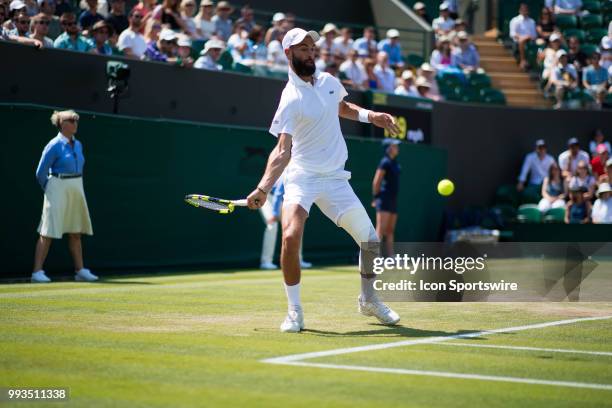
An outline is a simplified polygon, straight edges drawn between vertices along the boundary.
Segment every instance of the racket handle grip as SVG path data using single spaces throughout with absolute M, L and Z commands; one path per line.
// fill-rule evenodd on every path
M 239 200 L 235 200 L 231 202 L 235 205 L 234 206 L 246 207 L 247 205 L 247 200 L 245 199 L 241 199 Z

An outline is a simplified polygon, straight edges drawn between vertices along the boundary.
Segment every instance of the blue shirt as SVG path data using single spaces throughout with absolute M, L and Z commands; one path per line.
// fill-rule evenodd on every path
M 382 159 L 377 169 L 385 170 L 385 174 L 381 186 L 379 196 L 390 198 L 394 198 L 398 194 L 399 188 L 399 177 L 401 169 L 400 165 L 397 161 L 392 159 L 386 154 Z
M 384 51 L 388 54 L 389 58 L 389 65 L 402 65 L 403 61 L 401 53 L 401 48 L 399 42 L 393 45 L 391 43 L 391 39 L 386 39 L 381 41 L 378 45 L 379 51 Z
M 367 57 L 371 54 L 370 53 L 371 48 L 377 49 L 377 44 L 375 40 L 369 40 L 364 37 L 362 37 L 358 39 L 353 43 L 353 48 L 358 51 L 358 55 Z
M 455 59 L 457 65 L 462 66 L 475 67 L 479 67 L 480 57 L 478 52 L 473 44 L 470 44 L 466 50 L 464 50 L 459 47 L 455 48 L 453 52 Z
M 153 61 L 166 62 L 167 60 L 167 55 L 161 52 L 157 46 L 156 42 L 155 41 L 151 41 L 145 51 L 144 56 L 146 60 Z
M 597 70 L 592 66 L 590 66 L 584 70 L 584 75 L 586 80 L 589 85 L 598 85 L 607 82 L 608 78 L 608 73 L 606 69 L 600 66 Z
M 67 138 L 60 133 L 47 144 L 44 149 L 36 171 L 36 177 L 40 185 L 44 190 L 48 181 L 49 173 L 59 173 L 82 174 L 85 159 L 84 158 L 81 142 L 74 138 L 74 145 L 70 144 Z
M 54 41 L 54 48 L 73 50 L 74 51 L 86 52 L 90 51 L 92 47 L 90 43 L 84 36 L 78 35 L 75 42 L 65 31 Z

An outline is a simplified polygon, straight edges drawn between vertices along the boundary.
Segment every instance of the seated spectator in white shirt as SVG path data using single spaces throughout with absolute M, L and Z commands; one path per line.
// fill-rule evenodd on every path
M 32 34 L 31 32 L 30 38 L 36 39 L 43 43 L 44 48 L 54 48 L 53 42 L 47 35 L 51 17 L 43 13 L 40 13 L 33 17 L 32 18 L 31 27 Z
M 354 42 L 352 38 L 352 31 L 349 27 L 345 27 L 340 30 L 341 35 L 335 38 L 334 41 L 335 48 L 334 49 L 335 53 L 345 58 L 347 57 L 349 52 L 353 47 Z
M 556 54 L 558 62 L 556 68 L 552 71 L 551 78 L 551 83 L 555 88 L 555 94 L 557 102 L 554 107 L 558 109 L 563 106 L 563 100 L 566 92 L 575 89 L 578 85 L 578 75 L 574 66 L 568 63 L 568 58 L 566 50 L 560 49 Z
M 567 185 L 564 181 L 564 179 L 557 164 L 553 162 L 549 167 L 547 176 L 543 180 L 541 192 L 542 198 L 538 204 L 538 208 L 540 212 L 545 213 L 552 208 L 561 208 L 565 207 L 565 200 L 567 196 Z
M 417 90 L 414 84 L 414 75 L 411 70 L 407 69 L 402 72 L 400 85 L 395 89 L 394 93 L 397 95 L 405 96 L 418 97 L 419 95 Z
M 277 39 L 271 41 L 268 45 L 268 63 L 271 68 L 278 70 L 286 70 L 288 66 L 288 60 L 284 52 L 282 45 L 282 41 L 285 35 L 285 31 L 280 31 L 276 37 Z
M 560 154 L 558 158 L 558 163 L 561 170 L 564 178 L 569 178 L 575 174 L 577 168 L 578 162 L 582 161 L 589 162 L 589 157 L 588 153 L 580 149 L 580 145 L 578 139 L 573 137 L 568 140 L 568 149 Z
M 205 48 L 201 51 L 200 56 L 195 62 L 193 66 L 194 68 L 219 71 L 222 70 L 222 66 L 217 63 L 222 53 L 225 48 L 225 43 L 219 40 L 215 39 L 208 40 L 205 45 Z
M 200 10 L 196 15 L 193 20 L 195 25 L 196 33 L 196 39 L 205 40 L 212 38 L 215 34 L 216 30 L 216 26 L 212 19 L 214 12 L 214 5 L 212 1 L 208 0 L 202 0 L 200 4 Z
M 550 37 L 548 45 L 544 50 L 538 52 L 538 62 L 542 65 L 543 69 L 541 75 L 541 79 L 546 81 L 545 91 L 549 89 L 551 85 L 551 74 L 555 67 L 557 62 L 557 58 L 556 53 L 561 49 L 562 43 L 562 36 L 558 33 L 553 33 Z
M 378 51 L 378 45 L 375 38 L 375 31 L 374 27 L 365 27 L 363 33 L 363 37 L 356 40 L 353 44 L 353 48 L 357 50 L 360 57 L 363 58 L 374 57 Z
M 237 22 L 233 24 L 233 30 L 227 42 L 227 48 L 230 52 L 234 61 L 239 62 L 247 58 L 248 44 L 248 31 L 245 30 L 243 23 Z
M 417 78 L 421 76 L 425 78 L 429 84 L 430 88 L 428 94 L 432 96 L 432 99 L 437 100 L 442 100 L 439 90 L 435 77 L 436 73 L 433 67 L 429 63 L 425 62 L 421 66 L 417 72 Z
M 327 49 L 321 49 L 319 52 L 319 56 L 315 61 L 315 65 L 316 69 L 320 72 L 324 72 L 326 68 L 328 63 L 332 60 L 332 56 L 329 50 Z
M 388 55 L 385 51 L 380 51 L 377 56 L 377 63 L 374 69 L 374 74 L 376 75 L 378 84 L 378 89 L 384 92 L 393 93 L 395 88 L 395 75 L 394 71 L 390 67 L 388 61 Z
M 547 148 L 544 139 L 540 139 L 535 142 L 535 151 L 529 153 L 525 156 L 519 177 L 518 178 L 517 191 L 521 192 L 524 188 L 526 183 L 531 186 L 538 186 L 542 184 L 545 177 L 548 175 L 550 166 L 556 162 L 551 155 L 547 154 Z M 529 174 L 529 180 L 526 179 Z
M 599 187 L 597 194 L 598 199 L 595 202 L 592 209 L 592 222 L 595 224 L 612 224 L 612 189 L 609 183 L 602 183 Z
M 329 51 L 332 55 L 336 53 L 336 46 L 334 40 L 338 34 L 338 30 L 334 23 L 327 23 L 321 32 L 321 36 L 316 43 L 317 47 L 321 50 L 325 49 Z
M 529 17 L 529 8 L 527 4 L 521 3 L 519 10 L 519 14 L 510 21 L 509 28 L 509 32 L 510 36 L 514 42 L 519 54 L 521 68 L 526 69 L 528 65 L 525 52 L 526 44 L 537 39 L 536 23 L 533 19 Z
M 581 11 L 582 5 L 582 0 L 545 0 L 545 6 L 549 8 L 555 14 L 564 14 L 573 15 L 577 14 Z
M 437 37 L 448 34 L 454 27 L 455 23 L 453 19 L 450 16 L 450 11 L 447 3 L 442 3 L 439 7 L 440 12 L 440 16 L 436 18 L 432 21 L 432 27 Z
M 129 27 L 120 34 L 117 44 L 118 49 L 123 52 L 125 56 L 133 58 L 141 59 L 146 51 L 147 45 L 145 38 L 140 32 L 141 30 L 143 18 L 142 12 L 134 9 L 129 16 Z
M 589 143 L 589 151 L 592 157 L 594 157 L 598 154 L 597 151 L 597 146 L 603 143 L 606 147 L 608 152 L 612 152 L 612 147 L 609 141 L 605 141 L 605 135 L 601 129 L 596 129 L 593 133 L 593 139 Z
M 480 68 L 480 55 L 474 44 L 470 42 L 468 34 L 464 31 L 457 33 L 457 37 L 459 44 L 452 52 L 455 58 L 455 64 L 467 74 L 476 71 Z
M 340 71 L 346 78 L 343 82 L 344 85 L 357 89 L 367 89 L 367 77 L 364 69 L 358 60 L 358 51 L 352 48 L 348 53 L 348 57 L 339 67 Z
M 592 175 L 589 166 L 589 162 L 581 160 L 577 163 L 576 171 L 573 176 L 569 180 L 569 187 L 575 186 L 583 188 L 585 190 L 584 197 L 586 200 L 590 200 L 594 197 L 595 189 L 597 182 L 596 178 Z
M 417 78 L 415 82 L 415 86 L 417 90 L 417 97 L 434 100 L 439 100 L 436 96 L 430 93 L 431 86 L 431 82 L 429 82 L 426 78 L 421 76 Z

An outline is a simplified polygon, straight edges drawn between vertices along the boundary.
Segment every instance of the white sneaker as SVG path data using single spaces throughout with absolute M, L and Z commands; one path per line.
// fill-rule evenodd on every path
M 77 272 L 75 276 L 75 281 L 81 281 L 90 282 L 97 281 L 98 279 L 97 275 L 92 274 L 90 270 L 86 268 L 83 268 Z
M 300 265 L 301 269 L 309 269 L 313 267 L 312 263 L 308 262 L 302 260 L 301 262 L 300 260 Z
M 261 263 L 260 265 L 260 269 L 265 270 L 274 270 L 278 269 L 278 266 L 275 264 L 271 262 L 267 262 L 265 263 Z
M 51 282 L 51 278 L 50 280 L 46 275 L 44 270 L 39 270 L 39 271 L 32 273 L 31 280 L 32 283 L 46 283 Z
M 303 313 L 302 309 L 297 309 L 295 310 L 290 310 L 287 315 L 280 327 L 280 331 L 286 333 L 296 333 L 304 329 L 304 320 Z
M 397 324 L 401 320 L 398 314 L 383 303 L 379 301 L 369 302 L 364 301 L 361 294 L 358 298 L 358 310 L 360 314 L 367 316 L 373 316 L 377 318 L 382 324 L 387 325 L 393 325 Z

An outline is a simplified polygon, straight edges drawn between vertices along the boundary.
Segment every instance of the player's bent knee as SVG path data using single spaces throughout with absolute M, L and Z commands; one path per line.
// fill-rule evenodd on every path
M 363 242 L 379 242 L 379 240 L 373 225 L 366 211 L 362 206 L 358 208 L 354 208 L 349 210 L 340 217 L 338 225 L 347 231 L 359 246 Z
M 287 231 L 283 236 L 282 240 L 282 244 L 284 249 L 290 251 L 299 251 L 300 246 L 301 242 L 301 233 L 298 231 Z

